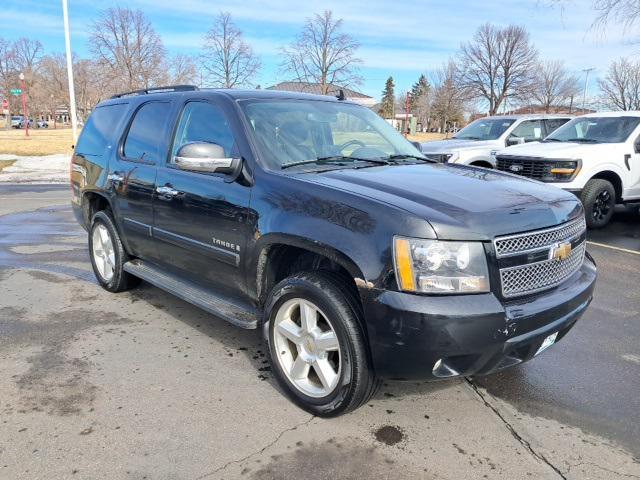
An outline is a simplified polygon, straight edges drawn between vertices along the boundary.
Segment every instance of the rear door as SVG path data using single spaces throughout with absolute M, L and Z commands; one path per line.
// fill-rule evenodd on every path
M 117 219 L 129 251 L 136 257 L 150 259 L 157 257 L 152 235 L 153 211 L 152 205 L 158 164 L 166 157 L 170 134 L 168 130 L 172 113 L 170 101 L 149 101 L 138 105 L 125 131 L 118 148 L 109 164 L 108 185 L 110 189 Z
M 233 158 L 241 157 L 236 140 L 240 137 L 231 124 L 229 116 L 219 104 L 210 100 L 189 100 L 182 105 L 170 154 L 163 165 L 159 167 L 156 184 L 154 235 L 163 264 L 183 272 L 193 280 L 214 286 L 216 290 L 226 292 L 233 296 L 246 289 L 244 277 L 241 273 L 240 260 L 245 248 L 247 237 L 252 234 L 249 226 L 250 212 L 249 207 L 251 190 L 249 186 L 236 182 L 229 182 L 225 175 L 186 171 L 178 169 L 173 160 L 181 145 L 192 142 L 206 142 L 218 144 L 224 149 L 226 157 Z

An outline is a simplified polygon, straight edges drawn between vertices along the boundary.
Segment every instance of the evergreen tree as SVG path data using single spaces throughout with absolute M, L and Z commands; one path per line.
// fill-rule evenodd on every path
M 382 93 L 381 107 L 379 114 L 384 118 L 393 118 L 394 114 L 395 97 L 394 92 L 394 85 L 393 78 L 389 77 L 386 82 L 385 87 Z
M 418 109 L 424 102 L 424 101 L 429 94 L 431 88 L 425 75 L 423 73 L 419 78 L 417 82 L 412 86 L 410 94 L 410 105 L 412 112 Z

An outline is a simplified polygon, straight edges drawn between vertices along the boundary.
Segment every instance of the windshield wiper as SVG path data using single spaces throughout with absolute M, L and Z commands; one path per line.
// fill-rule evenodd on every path
M 550 142 L 562 142 L 562 140 L 555 138 L 547 138 L 542 141 L 543 143 Z
M 595 139 L 587 138 L 570 138 L 572 139 L 568 139 L 567 142 L 586 143 L 599 143 L 599 141 Z
M 346 161 L 360 161 L 372 163 L 382 165 L 389 165 L 388 161 L 380 159 L 374 159 L 346 156 L 335 155 L 333 156 L 319 157 L 315 159 L 306 160 L 293 162 L 281 165 L 281 169 L 285 169 L 291 167 L 302 165 L 311 164 L 320 164 L 337 163 L 339 164 Z
M 419 160 L 424 162 L 435 163 L 439 163 L 434 160 L 427 157 L 408 154 L 393 154 L 383 158 L 386 160 L 393 160 L 412 159 Z
M 452 139 L 456 139 L 471 140 L 481 140 L 481 138 L 476 136 L 453 136 Z

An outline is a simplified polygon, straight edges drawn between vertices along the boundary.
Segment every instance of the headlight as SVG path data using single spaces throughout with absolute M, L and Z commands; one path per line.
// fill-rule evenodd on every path
M 480 242 L 463 242 L 428 240 L 400 237 L 394 237 L 394 256 L 396 276 L 400 290 L 411 292 L 448 294 L 457 293 L 471 293 L 488 292 L 490 289 L 486 258 L 483 246 Z
M 454 152 L 450 154 L 449 154 L 447 159 L 446 162 L 447 163 L 453 163 L 457 161 L 460 157 L 460 153 L 458 152 Z
M 577 175 L 581 168 L 581 160 L 561 160 L 554 162 L 552 162 L 548 165 L 547 170 L 540 180 L 550 182 L 571 182 Z

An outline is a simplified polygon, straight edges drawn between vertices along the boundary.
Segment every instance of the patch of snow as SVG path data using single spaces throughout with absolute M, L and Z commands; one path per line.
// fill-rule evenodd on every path
M 69 183 L 69 171 L 70 155 L 66 154 L 61 154 L 42 156 L 21 156 L 2 154 L 0 160 L 17 160 L 14 164 L 1 170 L 0 173 L 0 183 Z

